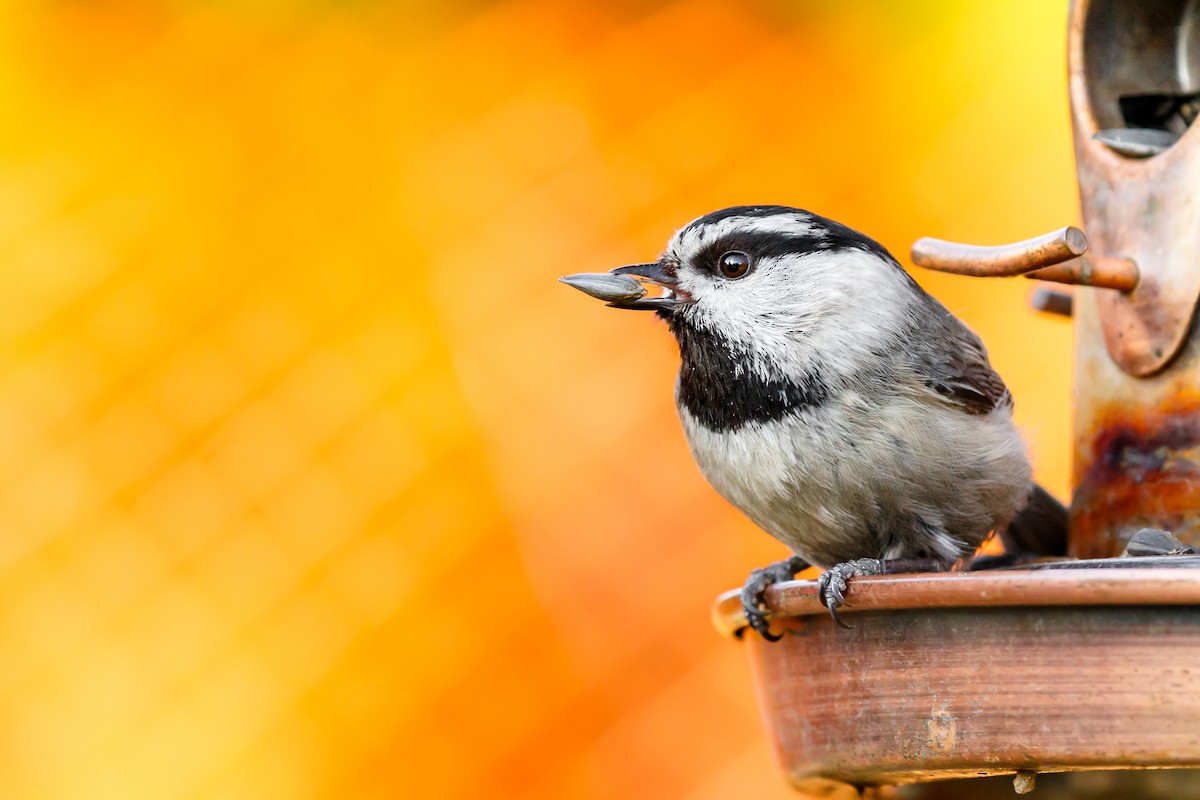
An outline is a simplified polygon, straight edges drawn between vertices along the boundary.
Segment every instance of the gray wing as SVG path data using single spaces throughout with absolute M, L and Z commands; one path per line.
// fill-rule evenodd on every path
M 937 301 L 926 295 L 929 302 L 916 307 L 927 316 L 915 325 L 914 341 L 908 343 L 908 352 L 913 360 L 912 366 L 920 380 L 946 400 L 970 414 L 986 414 L 1001 406 L 1012 408 L 1012 399 L 1004 382 L 991 366 L 981 340 Z

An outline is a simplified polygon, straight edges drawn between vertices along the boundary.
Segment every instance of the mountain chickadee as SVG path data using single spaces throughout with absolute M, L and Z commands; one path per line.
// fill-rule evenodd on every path
M 760 527 L 786 544 L 796 556 L 752 572 L 741 594 L 750 626 L 772 641 L 763 607 L 765 589 L 812 564 L 827 568 L 819 580 L 819 595 L 837 622 L 849 578 L 916 569 L 946 569 L 972 553 L 991 531 L 1001 531 L 1008 547 L 1055 555 L 1065 550 L 1066 509 L 1033 482 L 1025 446 L 1012 418 L 1013 399 L 988 360 L 982 341 L 917 284 L 882 245 L 841 224 L 803 210 L 778 206 L 741 206 L 706 214 L 678 230 L 657 262 L 561 279 L 617 308 L 655 310 L 679 342 L 681 364 L 676 389 L 677 408 L 694 458 L 712 486 Z M 635 277 L 665 290 L 650 298 Z

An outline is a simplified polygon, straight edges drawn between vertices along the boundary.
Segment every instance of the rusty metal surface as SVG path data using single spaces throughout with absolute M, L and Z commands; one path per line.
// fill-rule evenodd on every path
M 1143 527 L 1167 528 L 1189 545 L 1200 545 L 1200 348 L 1192 320 L 1200 286 L 1200 132 L 1195 125 L 1182 131 L 1177 143 L 1161 155 L 1143 159 L 1126 158 L 1091 138 L 1097 130 L 1122 125 L 1121 97 L 1129 94 L 1193 90 L 1200 73 L 1200 27 L 1196 26 L 1197 3 L 1169 0 L 1136 3 L 1113 0 L 1076 0 L 1071 7 L 1068 45 L 1070 90 L 1084 227 L 1090 239 L 1089 255 L 1134 258 L 1142 274 L 1138 287 L 1130 293 L 1089 289 L 1076 290 L 1073 306 L 1076 327 L 1075 408 L 1070 555 L 1086 558 L 1116 556 L 1132 533 Z
M 1138 3 L 1115 0 L 1077 0 L 1072 4 L 1069 31 L 1069 80 L 1083 220 L 1093 256 L 1133 259 L 1142 274 L 1137 288 L 1127 294 L 1111 291 L 1095 292 L 1106 350 L 1123 370 L 1134 376 L 1149 376 L 1163 369 L 1178 353 L 1188 333 L 1200 289 L 1200 129 L 1189 127 L 1171 148 L 1151 158 L 1124 157 L 1092 137 L 1100 130 L 1125 125 L 1120 105 L 1122 98 L 1165 92 L 1193 91 L 1194 51 L 1186 46 L 1196 31 L 1181 24 L 1185 11 L 1195 16 L 1194 5 L 1180 0 L 1148 0 Z
M 1061 605 L 861 611 L 849 632 L 836 627 L 825 612 L 786 617 L 776 622 L 788 634 L 777 644 L 749 635 L 744 642 L 770 741 L 791 782 L 801 788 L 829 780 L 870 785 L 1012 773 L 1141 767 L 1200 767 L 1200 669 L 1200 604 L 1166 606 L 1150 605 Z
M 1190 343 L 1174 367 L 1127 398 L 1080 393 L 1076 410 L 1078 430 L 1074 463 L 1074 489 L 1070 513 L 1070 554 L 1083 558 L 1109 557 L 1119 552 L 1134 532 L 1144 527 L 1167 529 L 1187 545 L 1200 546 L 1200 398 L 1193 382 L 1200 364 L 1195 343 Z M 1119 384 L 1123 378 L 1115 374 L 1111 364 L 1090 362 L 1086 366 L 1093 386 Z M 1077 312 L 1076 319 L 1094 317 L 1095 307 Z

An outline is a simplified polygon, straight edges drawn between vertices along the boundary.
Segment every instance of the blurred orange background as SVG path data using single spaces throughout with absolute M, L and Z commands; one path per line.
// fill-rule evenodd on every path
M 673 410 L 674 344 L 652 316 L 616 313 L 555 282 L 557 276 L 654 258 L 672 230 L 703 212 L 738 203 L 781 203 L 809 208 L 868 232 L 902 257 L 922 234 L 984 244 L 1027 238 L 1077 219 L 1065 86 L 1066 2 L 909 2 L 545 0 L 245 3 L 44 0 L 0 5 L 0 626 L 0 766 L 6 798 L 792 798 L 767 751 L 739 645 L 719 638 L 708 620 L 712 599 L 784 550 L 714 495 L 691 462 Z M 982 335 L 1014 394 L 1041 480 L 1062 498 L 1068 487 L 1070 324 L 1028 310 L 1028 281 L 978 282 L 916 271 L 917 278 Z

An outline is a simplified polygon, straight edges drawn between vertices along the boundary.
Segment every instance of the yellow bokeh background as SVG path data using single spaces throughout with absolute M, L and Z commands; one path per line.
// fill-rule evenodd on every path
M 769 755 L 739 647 L 710 628 L 711 599 L 784 550 L 717 498 L 693 466 L 674 414 L 674 345 L 652 316 L 613 312 L 554 282 L 559 275 L 648 260 L 686 220 L 728 204 L 779 203 L 806 207 L 866 231 L 907 261 L 908 245 L 922 234 L 985 244 L 1027 238 L 1077 219 L 1065 84 L 1066 2 L 627 0 L 172 2 L 31 0 L 0 5 L 0 765 L 4 798 L 792 798 Z M 1028 281 L 981 282 L 914 271 L 920 281 L 981 334 L 1013 392 L 1040 479 L 1062 498 L 1067 492 L 1070 324 L 1028 310 Z

